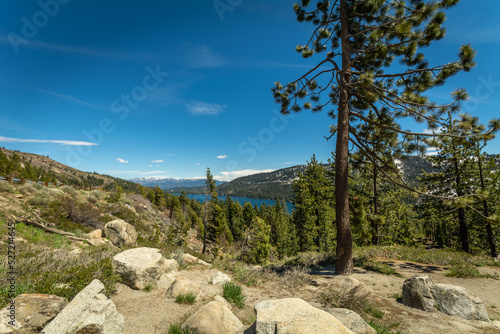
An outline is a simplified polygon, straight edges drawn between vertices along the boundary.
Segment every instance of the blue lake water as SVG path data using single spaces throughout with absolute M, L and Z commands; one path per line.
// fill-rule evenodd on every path
M 257 199 L 242 197 L 231 197 L 232 200 L 237 201 L 243 206 L 245 202 L 250 202 L 253 206 L 257 205 L 257 207 L 258 207 L 263 204 L 270 205 L 274 205 L 276 202 L 276 200 L 262 199 Z M 187 196 L 191 199 L 195 199 L 202 203 L 204 202 L 206 198 L 204 194 L 187 194 Z M 286 203 L 287 209 L 289 214 L 291 214 L 294 206 L 293 203 L 287 202 Z M 220 199 L 225 200 L 225 196 L 219 196 Z M 175 193 L 173 194 L 179 196 L 181 194 Z

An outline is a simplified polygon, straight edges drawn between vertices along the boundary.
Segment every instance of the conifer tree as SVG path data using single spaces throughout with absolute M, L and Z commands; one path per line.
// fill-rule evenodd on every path
M 202 253 L 205 254 L 206 250 L 207 243 L 210 242 L 217 246 L 218 239 L 221 229 L 221 225 L 224 225 L 225 220 L 221 217 L 222 209 L 219 204 L 218 198 L 218 194 L 216 188 L 216 184 L 212 174 L 208 167 L 206 173 L 205 190 L 205 194 L 206 198 L 205 202 L 204 223 L 204 236 L 203 241 L 204 241 Z
M 423 94 L 429 89 L 442 84 L 451 76 L 461 71 L 469 71 L 474 65 L 474 50 L 468 45 L 460 47 L 458 60 L 442 65 L 431 66 L 420 49 L 445 36 L 445 30 L 442 25 L 446 18 L 442 10 L 455 6 L 459 0 L 426 1 L 422 0 L 403 1 L 399 0 L 318 0 L 315 7 L 309 9 L 310 0 L 303 0 L 293 6 L 298 20 L 311 22 L 315 27 L 311 37 L 305 44 L 297 46 L 296 50 L 306 58 L 322 53 L 324 57 L 311 69 L 297 79 L 284 86 L 278 81 L 273 89 L 274 98 L 281 106 L 281 113 L 286 114 L 304 109 L 317 112 L 328 106 L 330 116 L 338 122 L 332 129 L 332 134 L 336 135 L 335 164 L 336 219 L 337 229 L 336 273 L 347 275 L 353 273 L 352 240 L 349 216 L 349 196 L 348 177 L 349 143 L 360 149 L 381 166 L 387 165 L 386 161 L 372 152 L 366 140 L 357 130 L 356 124 L 365 123 L 397 133 L 402 139 L 400 147 L 407 152 L 420 148 L 419 143 L 426 134 L 403 130 L 397 125 L 387 124 L 366 117 L 369 111 L 379 114 L 384 110 L 391 119 L 411 118 L 419 122 L 426 122 L 429 128 L 440 127 L 439 116 L 451 110 L 456 111 L 460 102 L 467 97 L 463 90 L 454 91 L 454 101 L 445 105 L 436 105 Z M 396 58 L 403 67 L 390 66 Z

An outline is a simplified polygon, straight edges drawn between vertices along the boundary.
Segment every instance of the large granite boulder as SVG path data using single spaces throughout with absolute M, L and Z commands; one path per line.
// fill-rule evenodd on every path
M 170 259 L 166 259 L 160 254 L 160 250 L 155 248 L 142 247 L 127 250 L 116 254 L 113 259 L 113 265 L 116 273 L 120 275 L 123 283 L 134 289 L 143 289 L 149 285 L 152 289 L 161 288 L 158 283 L 166 279 L 163 275 L 175 272 L 178 268 L 177 261 Z
M 356 334 L 377 334 L 376 330 L 372 328 L 369 324 L 364 321 L 359 314 L 349 309 L 338 308 L 328 310 L 328 312 L 336 318 L 346 327 Z
M 21 294 L 0 311 L 0 333 L 10 333 L 14 330 L 22 330 L 23 334 L 34 333 L 38 333 L 69 303 L 66 299 L 58 296 L 42 294 Z M 10 321 L 13 326 L 9 325 Z M 15 312 L 15 316 L 11 313 Z
M 402 299 L 403 304 L 411 307 L 419 309 L 425 311 L 431 311 L 435 310 L 434 306 L 435 302 L 431 289 L 435 284 L 431 277 L 427 276 L 415 276 L 405 280 L 403 284 Z
M 49 334 L 85 333 L 100 334 L 120 334 L 124 332 L 124 327 L 125 323 L 123 315 L 117 312 L 116 305 L 104 295 L 105 291 L 105 287 L 99 280 L 95 279 L 89 285 L 79 292 L 71 302 L 43 329 L 42 334 Z
M 134 227 L 123 220 L 118 219 L 108 222 L 105 226 L 104 231 L 104 235 L 116 246 L 131 246 L 135 244 L 137 240 L 137 233 Z
M 170 287 L 167 291 L 165 295 L 167 297 L 177 298 L 180 295 L 185 295 L 189 293 L 194 293 L 196 296 L 199 292 L 199 289 L 194 283 L 189 280 L 185 279 L 177 279 Z
M 258 334 L 290 334 L 288 333 L 301 334 L 325 333 L 334 334 L 354 334 L 347 328 L 336 318 L 332 315 L 322 310 L 316 308 L 310 305 L 302 299 L 294 298 L 286 298 L 278 300 L 268 300 L 258 303 L 255 307 L 256 316 L 255 331 Z
M 469 320 L 473 320 L 490 321 L 487 311 L 483 303 L 479 298 L 462 287 L 448 284 L 436 284 L 432 289 L 432 293 L 440 311 L 447 314 L 457 316 Z
M 403 304 L 412 307 L 418 308 L 425 311 L 440 311 L 447 314 L 457 316 L 469 320 L 474 320 L 489 321 L 489 317 L 483 303 L 479 298 L 462 287 L 446 284 L 435 284 L 433 280 L 428 276 L 415 276 L 405 280 L 403 287 L 403 294 L 402 298 Z
M 193 333 L 200 334 L 233 334 L 243 329 L 243 325 L 241 322 L 232 312 L 228 307 L 227 304 L 219 301 L 212 301 L 203 306 L 186 320 L 182 326 L 182 328 L 189 328 Z

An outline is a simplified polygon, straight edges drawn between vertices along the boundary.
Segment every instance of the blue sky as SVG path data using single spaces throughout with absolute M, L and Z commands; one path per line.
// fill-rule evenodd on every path
M 294 50 L 296 45 L 305 42 L 311 33 L 312 25 L 297 22 L 292 9 L 293 1 L 233 0 L 140 0 L 52 0 L 30 1 L 19 0 L 0 2 L 0 146 L 45 155 L 76 168 L 126 178 L 155 176 L 181 178 L 202 177 L 209 166 L 217 178 L 225 180 L 259 171 L 273 170 L 307 162 L 314 153 L 318 159 L 326 162 L 334 148 L 334 141 L 327 142 L 324 138 L 332 121 L 325 113 L 312 114 L 306 111 L 290 116 L 280 116 L 270 90 L 276 80 L 286 84 L 311 67 L 316 59 L 304 60 Z M 430 96 L 439 102 L 447 101 L 451 90 L 463 87 L 469 91 L 472 100 L 463 109 L 480 117 L 482 123 L 500 115 L 500 63 L 497 58 L 500 47 L 500 0 L 463 1 L 447 13 L 447 37 L 425 50 L 431 65 L 455 60 L 460 44 L 470 43 L 477 51 L 477 67 L 468 73 L 462 73 L 450 79 L 447 84 L 431 91 Z M 496 139 L 487 148 L 488 153 L 500 153 L 500 140 Z M 423 130 L 422 126 L 403 122 L 403 128 Z

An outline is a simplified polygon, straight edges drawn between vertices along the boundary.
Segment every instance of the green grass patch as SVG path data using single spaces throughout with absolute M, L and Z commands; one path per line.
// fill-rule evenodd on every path
M 369 305 L 363 309 L 364 312 L 376 318 L 381 319 L 382 319 L 384 314 L 381 310 L 377 308 L 372 305 Z
M 245 297 L 243 293 L 242 286 L 233 282 L 227 282 L 223 284 L 223 297 L 229 302 L 239 307 L 239 308 L 243 308 L 244 307 Z
M 71 240 L 61 235 L 48 233 L 39 228 L 27 225 L 23 223 L 16 223 L 16 232 L 18 236 L 22 237 L 32 243 L 41 244 L 49 246 L 57 249 L 64 248 L 71 244 Z
M 181 326 L 182 325 L 173 324 L 175 325 L 171 325 L 169 329 L 168 334 L 192 334 L 192 332 L 187 327 L 183 329 Z
M 453 262 L 448 269 L 450 271 L 444 275 L 451 277 L 466 278 L 483 277 L 487 277 L 484 275 L 480 274 L 480 273 L 477 267 L 469 263 L 461 263 Z
M 391 332 L 391 328 L 393 328 L 399 326 L 399 324 L 397 323 L 392 324 L 388 327 L 384 326 L 385 325 L 377 324 L 375 321 L 371 320 L 367 323 L 378 333 L 376 334 L 391 334 L 395 332 Z M 398 331 L 394 333 L 397 334 L 401 333 Z
M 176 297 L 175 301 L 180 304 L 192 304 L 195 302 L 196 298 L 196 294 L 193 293 L 193 292 L 189 292 L 185 294 L 180 294 Z
M 16 248 L 17 255 L 15 269 L 17 273 L 16 281 L 17 285 L 16 295 L 23 293 L 36 293 L 57 295 L 72 300 L 74 296 L 95 279 L 99 279 L 104 284 L 108 297 L 114 290 L 115 284 L 120 281 L 120 277 L 113 272 L 112 259 L 118 250 L 104 247 L 85 249 L 78 255 L 71 255 L 66 249 L 55 249 L 44 244 L 17 243 Z M 5 306 L 9 301 L 5 289 L 0 291 L 0 308 Z M 6 270 L 0 272 L 0 281 L 4 287 L 8 286 Z M 0 261 L 0 267 L 7 268 L 7 257 L 2 257 Z
M 459 263 L 464 264 L 469 263 L 478 266 L 500 266 L 500 262 L 497 262 L 489 256 L 485 255 L 473 255 L 462 252 L 449 249 L 425 249 L 423 246 L 419 247 L 412 247 L 396 245 L 397 246 L 379 246 L 357 247 L 354 250 L 355 257 L 359 257 L 366 256 L 374 258 L 381 257 L 379 258 L 394 259 L 415 262 L 426 264 L 435 265 L 447 266 L 453 263 Z

